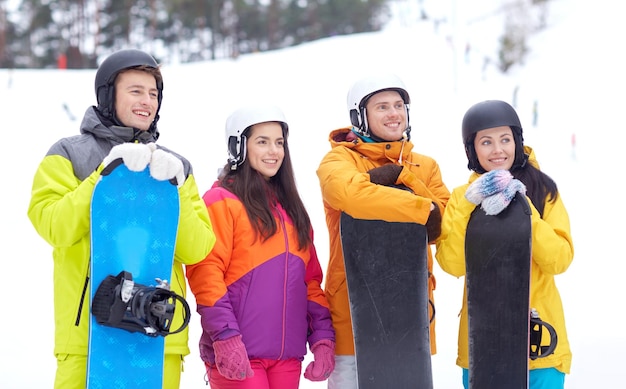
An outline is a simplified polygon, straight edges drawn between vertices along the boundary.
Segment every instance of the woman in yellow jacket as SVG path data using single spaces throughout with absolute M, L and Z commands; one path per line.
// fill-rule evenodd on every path
M 409 140 L 410 128 L 408 112 L 410 99 L 402 81 L 395 75 L 382 74 L 361 79 L 355 83 L 348 93 L 348 105 L 352 126 L 338 129 L 330 133 L 329 140 L 332 148 L 321 161 L 317 173 L 320 182 L 330 242 L 330 254 L 325 288 L 336 336 L 335 369 L 329 379 L 329 389 L 356 389 L 356 373 L 354 344 L 344 264 L 339 231 L 339 219 L 342 211 L 356 218 L 385 220 L 391 222 L 412 222 L 426 225 L 431 243 L 439 236 L 441 214 L 449 197 L 449 191 L 443 182 L 438 163 L 432 158 L 412 151 L 414 146 Z M 428 252 L 429 288 L 429 297 L 432 303 L 435 280 L 432 274 L 432 259 L 430 248 Z M 436 353 L 434 326 L 434 320 L 430 328 L 431 353 Z M 398 186 L 409 190 L 399 190 L 390 186 Z
M 468 183 L 454 189 L 443 216 L 441 237 L 437 243 L 436 258 L 443 270 L 456 277 L 465 276 L 465 234 L 470 215 L 477 205 L 470 201 L 486 182 L 486 178 L 496 175 L 508 175 L 510 180 L 521 186 L 520 181 L 526 188 L 526 193 L 532 212 L 532 250 L 530 306 L 538 311 L 542 320 L 552 325 L 558 334 L 558 343 L 553 355 L 529 361 L 529 389 L 552 389 L 563 388 L 565 375 L 570 372 L 571 353 L 567 336 L 562 302 L 553 277 L 567 270 L 572 261 L 574 253 L 568 214 L 554 181 L 540 170 L 532 149 L 523 144 L 522 128 L 517 113 L 508 103 L 497 100 L 489 100 L 474 105 L 465 113 L 462 129 L 469 169 L 473 170 Z M 468 329 L 466 296 L 464 295 L 460 320 L 457 365 L 463 368 L 463 385 L 468 388 Z

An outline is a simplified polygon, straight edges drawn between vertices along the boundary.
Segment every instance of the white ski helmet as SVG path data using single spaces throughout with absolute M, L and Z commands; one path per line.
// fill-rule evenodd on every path
M 357 131 L 363 136 L 369 137 L 370 133 L 367 119 L 365 106 L 369 98 L 374 94 L 383 91 L 390 90 L 397 91 L 403 99 L 405 105 L 407 120 L 407 127 L 405 131 L 408 138 L 410 133 L 409 112 L 410 97 L 403 82 L 397 75 L 391 74 L 381 74 L 365 77 L 355 82 L 348 92 L 347 101 L 347 105 L 351 122 Z
M 288 125 L 285 116 L 280 108 L 274 105 L 262 104 L 255 104 L 241 107 L 236 110 L 227 118 L 225 128 L 225 138 L 227 146 L 228 156 L 228 160 L 232 170 L 236 170 L 237 166 L 241 165 L 246 159 L 246 130 L 253 125 L 266 122 L 277 122 L 281 124 L 283 131 L 283 135 L 286 139 L 288 135 Z

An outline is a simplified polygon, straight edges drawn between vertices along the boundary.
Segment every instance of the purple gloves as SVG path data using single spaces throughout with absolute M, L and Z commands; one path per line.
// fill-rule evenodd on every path
M 335 365 L 334 353 L 335 345 L 334 341 L 328 339 L 324 339 L 317 342 L 311 346 L 311 350 L 315 359 L 306 367 L 304 374 L 305 378 L 311 381 L 321 381 L 326 380 L 334 369 Z
M 466 191 L 465 196 L 467 200 L 476 205 L 480 205 L 487 215 L 497 215 L 509 205 L 517 192 L 524 194 L 526 193 L 526 187 L 522 182 L 514 178 L 508 170 L 492 170 L 482 175 L 469 185 Z
M 234 380 L 241 381 L 254 375 L 253 371 L 250 364 L 245 346 L 242 341 L 241 334 L 224 340 L 216 341 L 213 344 L 215 355 L 215 363 L 218 370 L 221 375 L 230 380 Z

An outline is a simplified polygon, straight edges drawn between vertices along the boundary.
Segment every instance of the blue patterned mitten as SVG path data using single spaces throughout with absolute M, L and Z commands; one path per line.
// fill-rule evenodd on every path
M 524 184 L 517 179 L 512 179 L 506 188 L 502 191 L 493 195 L 489 196 L 482 201 L 481 206 L 487 215 L 496 215 L 503 211 L 511 202 L 517 192 L 524 194 L 526 193 L 526 188 Z
M 493 170 L 483 174 L 472 183 L 467 189 L 465 195 L 466 199 L 476 205 L 481 204 L 484 199 L 497 193 L 501 192 L 507 188 L 513 177 L 509 171 L 500 169 L 498 170 Z

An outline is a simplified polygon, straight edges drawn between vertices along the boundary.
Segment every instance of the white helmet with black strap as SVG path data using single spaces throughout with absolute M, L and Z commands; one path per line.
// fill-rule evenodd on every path
M 228 154 L 228 159 L 231 170 L 235 170 L 246 160 L 246 141 L 248 133 L 248 129 L 253 125 L 266 122 L 277 122 L 281 124 L 283 131 L 283 135 L 286 139 L 288 135 L 288 125 L 284 113 L 277 106 L 266 104 L 255 104 L 241 107 L 236 110 L 227 118 L 225 128 L 225 137 Z
M 407 127 L 405 131 L 407 138 L 410 138 L 409 108 L 410 102 L 410 97 L 402 80 L 396 74 L 386 74 L 382 74 L 365 77 L 355 82 L 348 92 L 347 101 L 347 105 L 351 122 L 357 132 L 362 136 L 367 137 L 371 136 L 369 127 L 367 121 L 366 109 L 365 107 L 369 98 L 376 93 L 389 90 L 397 91 L 403 99 L 405 106 L 407 122 Z

